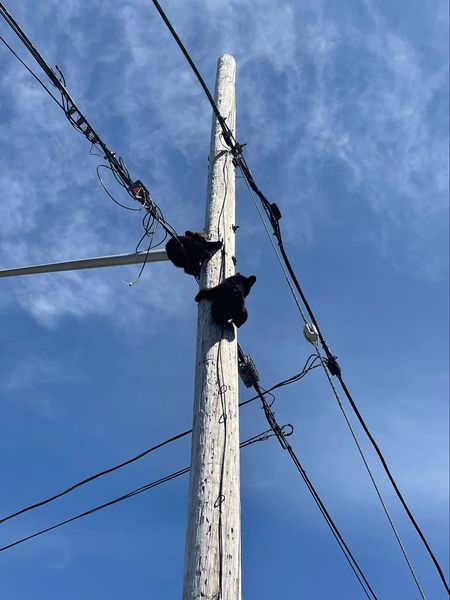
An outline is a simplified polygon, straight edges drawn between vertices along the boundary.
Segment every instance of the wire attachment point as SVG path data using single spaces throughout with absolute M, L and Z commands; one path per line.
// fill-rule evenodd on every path
M 284 437 L 287 437 L 293 434 L 294 430 L 294 427 L 290 424 L 289 423 L 284 425 L 280 428 L 282 432 Z
M 137 180 L 131 184 L 128 188 L 130 195 L 144 206 L 146 201 L 149 196 L 149 192 L 148 190 L 141 180 Z
M 325 360 L 328 369 L 333 376 L 338 376 L 338 378 L 341 374 L 341 370 L 339 365 L 337 361 L 337 357 L 335 356 L 329 355 Z

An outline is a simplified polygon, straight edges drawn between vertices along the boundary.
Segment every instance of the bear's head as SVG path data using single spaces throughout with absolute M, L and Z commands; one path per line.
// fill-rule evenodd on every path
M 239 273 L 235 273 L 237 274 L 233 277 L 235 282 L 242 290 L 244 297 L 248 295 L 252 286 L 253 286 L 256 281 L 256 276 L 252 275 L 247 277 Z
M 185 237 L 193 238 L 194 239 L 198 241 L 202 241 L 207 240 L 207 235 L 203 232 L 193 232 L 189 230 L 185 230 Z

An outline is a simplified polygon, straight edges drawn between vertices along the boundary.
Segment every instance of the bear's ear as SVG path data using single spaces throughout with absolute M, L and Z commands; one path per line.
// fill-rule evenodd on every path
M 256 276 L 252 275 L 248 277 L 247 280 L 250 285 L 250 286 L 254 286 L 253 285 L 256 281 Z
M 193 235 L 194 235 L 192 231 L 188 230 L 185 231 L 185 236 L 189 237 L 193 237 Z

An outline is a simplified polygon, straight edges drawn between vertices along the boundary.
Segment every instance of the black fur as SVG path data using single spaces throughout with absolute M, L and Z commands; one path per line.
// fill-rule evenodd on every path
M 217 241 L 213 242 L 208 240 L 205 232 L 192 232 L 188 230 L 184 236 L 178 236 L 178 238 L 171 238 L 166 245 L 166 249 L 169 260 L 176 266 L 184 269 L 185 273 L 198 277 L 200 276 L 201 260 L 209 259 L 216 251 L 222 247 L 222 241 Z
M 248 315 L 245 305 L 244 299 L 249 293 L 257 278 L 253 275 L 246 277 L 239 273 L 226 279 L 216 287 L 200 290 L 196 296 L 194 301 L 198 302 L 203 299 L 211 300 L 212 304 L 212 316 L 215 322 L 221 325 L 225 325 L 231 322 L 238 328 L 246 322 Z

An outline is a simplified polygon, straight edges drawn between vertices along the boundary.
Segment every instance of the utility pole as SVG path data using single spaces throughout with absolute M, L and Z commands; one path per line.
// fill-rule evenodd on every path
M 239 412 L 238 403 L 237 337 L 234 325 L 223 327 L 212 321 L 210 301 L 199 302 L 191 461 L 187 533 L 186 538 L 183 600 L 241 600 L 241 592 Z M 205 228 L 211 240 L 222 239 L 224 246 L 202 268 L 200 283 L 201 288 L 215 286 L 225 278 L 234 274 L 235 236 L 235 167 L 228 147 L 223 139 L 221 127 L 213 113 Z M 235 134 L 235 92 L 234 87 L 236 67 L 234 57 L 224 54 L 218 60 L 215 94 L 215 102 L 231 131 Z

